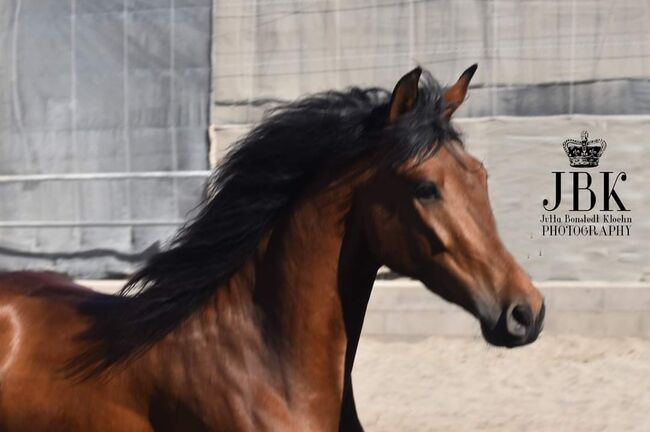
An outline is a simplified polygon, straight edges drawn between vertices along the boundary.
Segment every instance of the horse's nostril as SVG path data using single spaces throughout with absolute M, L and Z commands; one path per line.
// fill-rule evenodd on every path
M 523 325 L 527 327 L 532 324 L 532 311 L 530 307 L 526 305 L 518 305 L 513 308 L 512 313 L 512 317 L 518 322 Z
M 527 334 L 533 322 L 533 318 L 532 309 L 527 304 L 514 304 L 510 306 L 506 320 L 506 326 L 508 331 L 512 336 L 519 337 L 525 337 Z

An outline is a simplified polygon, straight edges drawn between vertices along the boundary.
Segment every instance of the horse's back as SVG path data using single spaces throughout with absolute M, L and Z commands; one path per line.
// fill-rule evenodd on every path
M 91 294 L 93 291 L 86 287 L 76 284 L 73 279 L 63 274 L 45 271 L 17 271 L 13 272 L 0 272 L 0 294 L 28 295 L 41 294 L 45 295 L 50 294 L 76 294 L 78 295 Z
M 64 275 L 50 272 L 21 272 L 0 273 L 0 395 L 1 405 L 6 406 L 8 396 L 25 397 L 24 384 L 38 385 L 42 380 L 59 374 L 74 343 L 75 333 L 85 328 L 84 319 L 77 310 L 77 305 L 87 297 L 93 295 L 92 291 L 75 284 L 73 280 Z
M 123 427 L 122 419 L 133 417 L 133 413 L 124 413 L 125 409 L 111 401 L 111 396 L 118 397 L 125 385 L 124 379 L 120 378 L 106 382 L 96 380 L 83 382 L 67 376 L 66 369 L 67 363 L 82 351 L 78 335 L 88 326 L 87 317 L 80 313 L 78 306 L 85 300 L 102 295 L 80 285 L 64 275 L 48 272 L 11 272 L 0 274 L 0 430 L 147 430 L 136 418 L 137 428 Z
M 34 272 L 23 271 L 0 273 L 0 384 L 3 380 L 3 368 L 5 378 L 10 368 L 9 353 L 14 352 L 16 357 L 26 356 L 32 362 L 46 358 L 50 361 L 57 357 L 57 353 L 65 351 L 73 344 L 75 337 L 86 325 L 86 320 L 78 310 L 78 305 L 85 300 L 97 294 L 87 288 L 75 284 L 73 280 L 64 275 L 51 272 Z M 43 364 L 40 370 L 47 370 L 50 364 Z M 42 355 L 47 351 L 49 355 Z
M 97 294 L 91 290 L 76 284 L 73 280 L 64 275 L 51 272 L 35 272 L 21 271 L 0 273 L 0 338 L 15 340 L 20 340 L 20 346 L 40 344 L 45 347 L 51 344 L 61 344 L 62 340 L 69 337 L 71 332 L 78 331 L 85 326 L 85 320 L 78 310 L 78 305 L 85 300 Z M 3 343 L 0 339 L 0 366 L 2 362 Z

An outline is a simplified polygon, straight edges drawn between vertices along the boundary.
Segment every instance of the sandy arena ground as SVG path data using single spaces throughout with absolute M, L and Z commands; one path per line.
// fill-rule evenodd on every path
M 361 341 L 354 372 L 354 387 L 360 418 L 368 432 L 392 431 L 518 431 L 561 431 L 576 432 L 613 431 L 617 432 L 650 431 L 650 341 L 630 338 L 612 339 L 597 339 L 574 336 L 560 336 L 542 335 L 536 343 L 527 347 L 509 350 L 490 347 L 480 339 L 436 337 L 412 342 L 384 341 L 367 337 Z

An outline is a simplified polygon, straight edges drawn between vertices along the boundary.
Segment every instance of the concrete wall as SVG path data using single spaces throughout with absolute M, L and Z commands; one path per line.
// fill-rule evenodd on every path
M 637 337 L 650 338 L 650 282 L 607 283 L 591 281 L 578 282 L 541 282 L 536 284 L 545 296 L 547 309 L 544 332 L 552 334 L 576 334 L 595 337 Z M 480 328 L 476 319 L 458 307 L 442 300 L 415 281 L 400 280 L 376 282 L 364 324 L 364 334 L 375 336 L 405 337 L 438 335 L 447 336 L 480 336 Z

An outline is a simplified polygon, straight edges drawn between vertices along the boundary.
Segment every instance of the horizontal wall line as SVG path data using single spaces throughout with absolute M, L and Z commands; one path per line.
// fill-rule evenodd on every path
M 210 175 L 211 171 L 207 170 L 199 170 L 195 171 L 159 171 L 137 172 L 118 172 L 96 173 L 71 173 L 49 174 L 30 174 L 8 175 L 0 175 L 0 183 L 27 182 L 58 181 L 108 180 L 148 179 L 183 178 L 204 178 Z
M 79 220 L 75 221 L 69 220 L 63 221 L 0 221 L 0 229 L 5 228 L 67 228 L 90 227 L 121 227 L 144 226 L 179 226 L 186 222 L 183 220 Z

